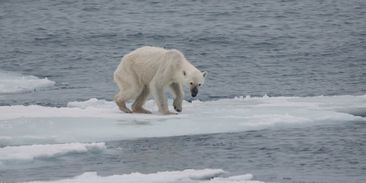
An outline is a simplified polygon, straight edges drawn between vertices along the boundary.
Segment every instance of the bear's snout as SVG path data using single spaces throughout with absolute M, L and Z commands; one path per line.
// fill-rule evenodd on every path
M 191 90 L 191 95 L 192 97 L 196 97 L 198 93 L 198 88 L 197 87 L 193 87 Z

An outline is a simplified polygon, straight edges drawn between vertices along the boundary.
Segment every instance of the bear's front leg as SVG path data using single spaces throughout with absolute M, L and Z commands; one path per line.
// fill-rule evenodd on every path
M 183 100 L 180 98 L 175 98 L 173 102 L 173 106 L 176 111 L 178 112 L 182 112 L 182 104 Z
M 156 85 L 154 81 L 150 86 L 153 96 L 157 105 L 159 109 L 159 112 L 165 115 L 173 114 L 177 114 L 178 113 L 171 112 L 169 111 L 168 106 L 167 100 L 165 96 L 164 95 L 164 87 L 162 86 Z
M 172 83 L 170 86 L 172 90 L 175 97 L 174 102 L 173 100 L 173 105 L 174 109 L 178 112 L 182 112 L 182 104 L 184 96 L 183 88 L 181 84 L 176 83 Z

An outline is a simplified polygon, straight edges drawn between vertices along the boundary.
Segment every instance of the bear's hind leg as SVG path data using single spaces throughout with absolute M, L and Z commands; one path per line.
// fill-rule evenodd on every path
M 132 111 L 135 113 L 142 113 L 151 114 L 151 112 L 143 108 L 143 104 L 144 105 L 146 100 L 149 95 L 149 88 L 148 86 L 144 86 L 144 87 L 140 94 L 132 105 Z
M 115 101 L 120 110 L 126 113 L 132 113 L 132 111 L 131 110 L 127 108 L 125 101 L 126 101 L 120 91 L 115 97 Z
M 137 98 L 137 94 L 138 94 L 142 91 L 143 87 L 139 85 L 134 75 L 128 72 L 123 72 L 122 75 L 114 75 L 114 79 L 118 86 L 120 90 L 118 94 L 115 97 L 115 101 L 118 106 L 120 110 L 126 113 L 132 113 L 133 111 L 128 108 L 127 109 L 126 102 L 130 100 Z

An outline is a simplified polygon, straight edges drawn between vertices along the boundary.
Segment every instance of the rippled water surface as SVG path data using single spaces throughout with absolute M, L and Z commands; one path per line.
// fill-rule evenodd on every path
M 250 0 L 246 1 L 234 0 L 223 1 L 193 0 L 161 1 L 143 0 L 133 1 L 105 0 L 77 1 L 73 0 L 49 1 L 0 0 L 0 106 L 28 105 L 35 104 L 50 107 L 64 107 L 71 101 L 83 101 L 93 98 L 111 100 L 118 89 L 112 81 L 112 75 L 122 56 L 135 48 L 146 45 L 180 49 L 197 68 L 209 72 L 207 82 L 197 98 L 208 101 L 239 96 L 295 96 L 304 97 L 326 95 L 366 95 L 366 0 L 292 0 Z M 69 178 L 92 170 L 104 176 L 131 172 L 152 173 L 160 171 L 213 168 L 223 169 L 233 175 L 252 173 L 255 180 L 267 182 L 366 182 L 366 143 L 365 106 L 360 106 L 356 116 L 360 116 L 359 120 L 335 122 L 329 121 L 324 124 L 300 125 L 295 124 L 274 126 L 260 130 L 215 134 L 113 141 L 106 141 L 106 150 L 102 152 L 72 153 L 51 158 L 43 158 L 30 161 L 0 161 L 0 182 L 17 182 L 36 180 L 51 180 Z M 9 128 L 9 121 L 0 117 L 0 128 Z M 0 133 L 0 141 L 9 138 Z M 32 131 L 32 125 L 28 125 L 25 131 Z M 221 122 L 227 120 L 224 113 Z M 0 144 L 1 149 L 8 144 Z M 277 111 L 282 115 L 285 111 Z
M 0 12 L 0 48 L 0 69 L 43 77 L 57 82 L 53 90 L 16 96 L 18 100 L 2 99 L 1 104 L 38 103 L 48 105 L 65 105 L 68 101 L 78 99 L 88 99 L 92 97 L 111 99 L 116 92 L 116 87 L 112 81 L 112 74 L 123 55 L 136 48 L 145 45 L 158 46 L 182 50 L 190 61 L 200 69 L 209 71 L 209 79 L 199 98 L 203 100 L 246 95 L 286 95 L 303 96 L 347 94 L 364 94 L 366 90 L 366 20 L 366 2 L 361 0 L 337 1 L 283 1 L 277 0 L 255 1 L 91 1 L 1 1 Z

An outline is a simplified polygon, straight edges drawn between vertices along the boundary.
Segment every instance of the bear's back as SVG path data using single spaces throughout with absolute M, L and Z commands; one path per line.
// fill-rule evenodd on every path
M 128 54 L 127 53 L 127 57 L 129 55 L 137 57 L 150 57 L 160 56 L 164 55 L 167 51 L 166 49 L 158 47 L 145 46 L 140 48 L 139 48 L 133 51 Z

